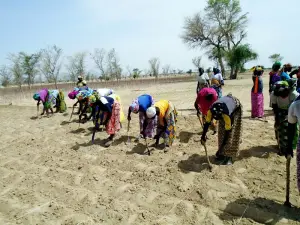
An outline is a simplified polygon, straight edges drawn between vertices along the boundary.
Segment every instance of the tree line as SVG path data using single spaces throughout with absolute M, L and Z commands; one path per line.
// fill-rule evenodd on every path
M 108 51 L 102 48 L 100 49 L 96 48 L 92 53 L 82 52 L 75 53 L 73 56 L 63 56 L 63 51 L 60 47 L 53 45 L 34 53 L 30 54 L 23 52 L 8 55 L 9 65 L 4 65 L 0 67 L 0 81 L 3 86 L 7 86 L 11 84 L 16 85 L 22 90 L 22 85 L 26 84 L 30 88 L 38 80 L 40 83 L 43 77 L 47 83 L 54 83 L 57 89 L 57 83 L 63 80 L 61 76 L 61 72 L 63 65 L 68 75 L 64 80 L 65 81 L 69 81 L 76 82 L 78 76 L 81 75 L 87 80 L 93 80 L 97 79 L 101 80 L 121 80 L 122 74 L 126 73 L 121 66 L 119 56 L 114 48 Z M 126 67 L 129 77 L 136 79 L 143 75 L 141 74 L 152 76 L 157 78 L 160 74 L 165 75 L 172 74 L 178 74 L 183 73 L 183 70 L 177 69 L 178 70 L 172 69 L 168 63 L 161 68 L 160 58 L 154 57 L 148 60 L 149 68 L 142 70 L 135 68 Z M 87 59 L 90 58 L 93 62 L 98 71 L 97 76 L 87 71 Z

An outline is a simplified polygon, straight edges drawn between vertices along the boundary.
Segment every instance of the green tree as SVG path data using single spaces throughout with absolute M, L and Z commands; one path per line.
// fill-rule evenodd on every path
M 258 55 L 257 53 L 253 51 L 249 45 L 250 44 L 242 44 L 244 45 L 239 45 L 235 47 L 234 47 L 229 51 L 226 54 L 226 60 L 228 64 L 228 66 L 230 66 L 232 70 L 231 74 L 230 79 L 236 79 L 237 77 L 237 73 L 244 68 L 244 64 L 252 60 L 253 60 L 257 59 Z
M 24 72 L 22 66 L 22 60 L 19 54 L 15 55 L 16 54 L 10 54 L 8 57 L 8 58 L 11 62 L 10 70 L 13 76 L 13 83 L 17 85 L 18 86 L 20 91 L 22 91 L 22 85 L 24 82 Z
M 198 13 L 191 17 L 186 18 L 182 38 L 184 42 L 193 48 L 198 47 L 212 51 L 214 51 L 209 55 L 214 57 L 218 63 L 225 78 L 224 55 L 223 53 L 229 51 L 234 47 L 238 46 L 242 42 L 246 36 L 247 13 L 242 13 L 239 0 L 208 0 L 204 13 Z
M 142 71 L 137 68 L 134 68 L 133 71 L 132 76 L 134 79 L 139 78 Z
M 32 54 L 26 54 L 25 52 L 21 52 L 20 51 L 19 56 L 21 60 L 21 65 L 23 69 L 24 73 L 26 77 L 25 79 L 29 87 L 30 90 L 31 88 L 31 87 L 34 83 L 35 78 L 39 71 L 39 65 L 41 54 L 41 52 L 39 52 Z
M 271 59 L 272 64 L 276 62 L 277 61 L 282 61 L 284 57 L 283 57 L 279 54 L 273 54 L 269 56 L 270 61 Z

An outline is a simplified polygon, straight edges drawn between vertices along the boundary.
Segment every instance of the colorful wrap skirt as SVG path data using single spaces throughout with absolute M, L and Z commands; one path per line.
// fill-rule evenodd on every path
M 165 133 L 162 134 L 162 137 L 163 135 L 165 145 L 170 146 L 172 146 L 173 143 L 176 138 L 176 126 L 178 114 L 174 105 L 170 102 L 169 103 L 169 108 L 165 115 L 165 118 L 167 122 L 167 127 Z M 157 134 L 160 134 L 164 128 L 161 126 L 157 126 Z
M 274 125 L 275 131 L 275 135 L 280 153 L 284 155 L 286 153 L 288 144 L 288 120 L 287 118 L 288 110 L 284 109 L 279 109 L 278 111 L 278 115 L 277 122 L 276 120 Z M 299 132 L 298 125 L 296 131 L 294 138 L 293 145 L 293 149 L 295 149 L 297 145 L 298 135 Z
M 243 112 L 242 107 L 238 99 L 234 98 L 237 104 L 237 106 L 236 110 L 232 113 L 231 118 L 232 128 L 225 146 L 223 150 L 224 155 L 228 157 L 237 157 L 239 150 L 240 142 L 242 135 L 242 116 Z M 220 149 L 224 139 L 225 135 L 225 122 L 222 118 L 219 122 L 218 135 L 218 143 L 219 149 Z
M 255 93 L 251 92 L 251 117 L 253 118 L 258 117 L 260 118 L 264 116 L 264 98 L 263 93 Z
M 153 118 L 154 119 L 149 119 L 146 117 L 144 112 L 139 112 L 139 118 L 140 128 L 140 132 L 142 132 L 143 130 L 144 123 L 147 122 L 147 125 L 144 131 L 145 136 L 147 138 L 153 138 L 155 135 L 157 124 L 157 117 Z
M 218 98 L 219 100 L 222 96 L 222 88 L 216 85 L 212 85 L 211 87 L 215 89 L 218 95 Z

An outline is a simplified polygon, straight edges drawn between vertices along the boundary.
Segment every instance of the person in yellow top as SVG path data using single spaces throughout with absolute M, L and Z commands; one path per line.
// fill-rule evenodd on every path
M 238 153 L 242 130 L 242 106 L 239 100 L 235 97 L 230 94 L 221 98 L 212 104 L 207 114 L 206 121 L 204 125 L 203 131 L 201 139 L 201 143 L 205 145 L 206 139 L 206 134 L 212 119 L 219 120 L 218 139 L 218 150 L 216 154 L 216 159 L 224 165 L 229 165 L 233 164 L 233 158 L 237 156 Z
M 78 76 L 78 82 L 76 84 L 77 88 L 83 87 L 87 85 L 87 83 L 85 80 L 84 81 L 82 76 Z
M 147 118 L 150 119 L 156 119 L 156 116 L 158 121 L 157 124 L 157 130 L 154 139 L 156 139 L 156 143 L 154 144 L 158 145 L 159 143 L 159 138 L 162 136 L 164 139 L 165 148 L 164 151 L 167 152 L 169 147 L 172 146 L 173 143 L 176 137 L 176 129 L 177 115 L 178 115 L 174 105 L 169 101 L 167 100 L 162 100 L 155 102 L 154 106 L 149 107 L 146 111 Z

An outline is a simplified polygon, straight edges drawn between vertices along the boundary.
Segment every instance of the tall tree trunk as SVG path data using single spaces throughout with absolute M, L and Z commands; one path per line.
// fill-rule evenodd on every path
M 230 79 L 235 79 L 233 78 L 234 72 L 234 66 L 229 67 L 231 68 L 230 73 Z
M 56 78 L 54 81 L 55 85 L 55 88 L 58 89 L 57 82 Z
M 234 70 L 233 73 L 230 78 L 231 79 L 237 79 L 237 76 L 239 68 L 236 66 L 235 68 L 234 66 Z
M 220 65 L 221 71 L 223 78 L 225 78 L 226 77 L 225 68 L 222 57 L 218 57 L 218 64 Z

